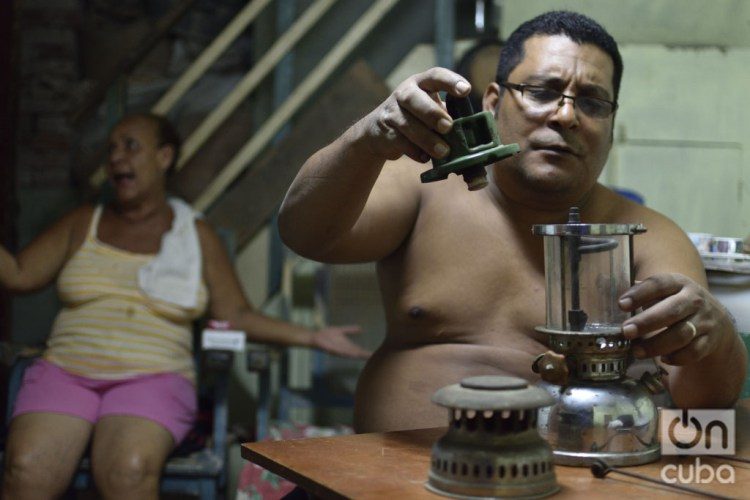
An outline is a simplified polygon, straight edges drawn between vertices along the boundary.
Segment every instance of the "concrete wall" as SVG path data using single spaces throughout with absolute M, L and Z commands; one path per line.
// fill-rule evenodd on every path
M 710 233 L 725 236 L 744 237 L 750 234 L 750 193 L 747 182 L 750 178 L 750 137 L 745 132 L 745 119 L 750 111 L 750 102 L 743 97 L 747 91 L 747 69 L 750 64 L 750 47 L 736 47 L 721 49 L 710 47 L 696 49 L 652 44 L 642 45 L 628 44 L 621 50 L 626 64 L 615 131 L 615 141 L 609 163 L 601 179 L 606 183 L 637 190 L 646 198 L 646 204 L 673 218 L 685 231 Z
M 744 0 L 572 0 L 495 0 L 500 16 L 500 35 L 504 38 L 522 22 L 548 10 L 570 10 L 580 12 L 594 18 L 604 26 L 620 44 L 662 44 L 668 46 L 685 46 L 689 47 L 704 46 L 741 47 L 750 45 L 750 2 Z

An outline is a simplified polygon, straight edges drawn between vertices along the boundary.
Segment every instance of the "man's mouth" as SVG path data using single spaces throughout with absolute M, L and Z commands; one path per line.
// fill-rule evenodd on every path
M 532 144 L 532 149 L 535 150 L 549 151 L 562 154 L 567 154 L 571 155 L 578 156 L 578 154 L 574 149 L 569 146 L 565 144 L 559 143 L 540 143 L 536 144 Z

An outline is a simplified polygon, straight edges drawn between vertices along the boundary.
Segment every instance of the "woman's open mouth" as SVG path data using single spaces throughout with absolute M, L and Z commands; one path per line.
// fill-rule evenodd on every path
M 111 175 L 112 182 L 116 185 L 123 185 L 131 183 L 135 180 L 135 174 L 131 172 L 126 172 L 122 173 L 115 173 Z

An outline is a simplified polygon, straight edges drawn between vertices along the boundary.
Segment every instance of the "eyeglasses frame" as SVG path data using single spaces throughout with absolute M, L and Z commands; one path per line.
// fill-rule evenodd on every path
M 522 98 L 526 88 L 534 88 L 543 89 L 554 92 L 558 92 L 558 91 L 551 88 L 540 85 L 526 84 L 520 84 L 504 81 L 499 83 L 500 86 L 510 90 L 515 90 L 521 93 Z M 612 116 L 618 108 L 618 102 L 597 97 L 589 96 L 582 96 L 589 99 L 593 99 L 608 103 L 611 107 L 611 112 L 605 116 L 599 117 L 590 115 L 584 111 L 580 111 L 589 118 L 603 119 Z M 558 108 L 563 105 L 565 98 L 570 99 L 576 109 L 576 101 L 580 96 L 572 96 L 559 92 L 560 96 L 557 106 Z

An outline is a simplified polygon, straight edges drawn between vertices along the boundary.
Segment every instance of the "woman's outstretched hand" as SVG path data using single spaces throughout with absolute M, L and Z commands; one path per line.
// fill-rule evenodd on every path
M 312 347 L 319 349 L 326 352 L 340 356 L 353 358 L 364 359 L 368 358 L 372 353 L 364 349 L 352 341 L 348 336 L 360 334 L 362 330 L 358 325 L 347 325 L 345 326 L 331 326 L 323 328 L 313 333 L 312 342 Z

